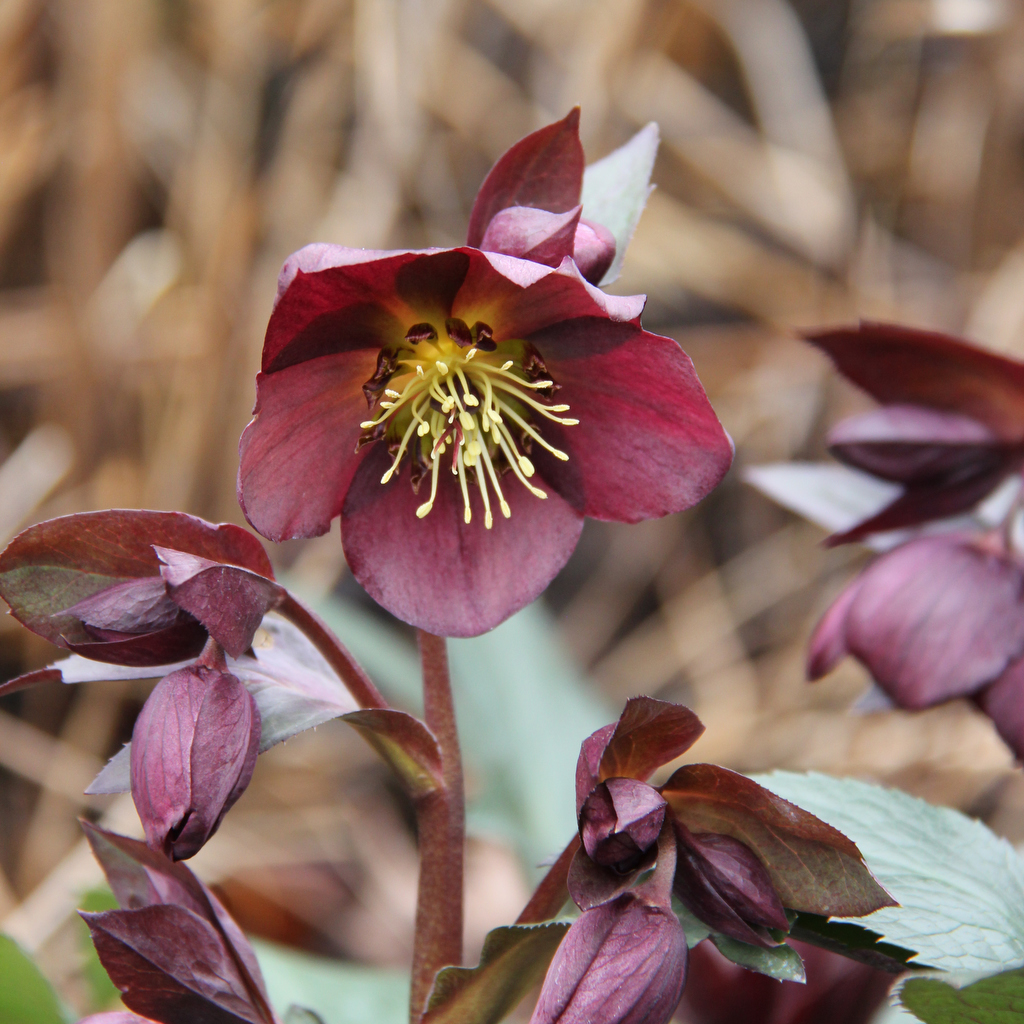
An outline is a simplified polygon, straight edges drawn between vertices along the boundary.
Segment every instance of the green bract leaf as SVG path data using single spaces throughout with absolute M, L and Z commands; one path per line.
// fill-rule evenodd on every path
M 352 712 L 342 717 L 360 732 L 403 781 L 414 799 L 424 796 L 443 787 L 443 781 L 440 749 L 434 736 L 422 722 L 407 713 L 391 709 L 371 709 Z
M 30 958 L 8 936 L 0 935 L 0 1020 L 5 1024 L 66 1024 L 66 1020 L 54 991 Z
M 1024 859 L 982 824 L 954 810 L 933 806 L 899 791 L 848 779 L 837 779 L 815 773 L 776 772 L 756 777 L 766 787 L 821 817 L 854 840 L 877 878 L 899 903 L 899 907 L 885 908 L 854 924 L 868 927 L 890 943 L 917 953 L 914 963 L 949 970 L 989 971 L 1024 965 Z
M 315 1014 L 325 1024 L 405 1024 L 408 1019 L 409 979 L 403 972 L 361 967 L 299 952 L 258 940 L 252 942 L 273 1005 L 277 1007 L 300 1006 Z
M 764 948 L 744 943 L 717 933 L 712 933 L 710 937 L 712 942 L 726 958 L 743 967 L 782 981 L 792 981 L 804 983 L 806 978 L 802 959 L 793 947 L 783 944 L 770 948 Z
M 1016 1024 L 1024 1019 L 1024 970 L 1011 970 L 960 986 L 956 984 L 957 978 L 918 977 L 910 979 L 903 984 L 899 994 L 902 1006 L 926 1024 Z
M 616 240 L 616 253 L 614 261 L 600 283 L 602 286 L 613 282 L 619 275 L 625 254 L 651 190 L 649 183 L 659 143 L 659 131 L 656 123 L 651 122 L 642 129 L 628 142 L 602 159 L 585 168 L 582 191 L 583 217 L 601 224 L 610 230 Z
M 510 1013 L 531 988 L 541 980 L 558 946 L 569 927 L 565 922 L 537 925 L 517 925 L 495 929 L 485 938 L 480 964 L 475 968 L 447 967 L 438 972 L 421 1024 L 496 1024 Z
M 853 841 L 805 809 L 783 800 L 744 776 L 712 764 L 686 765 L 674 773 L 661 791 L 680 820 L 695 833 L 711 832 L 727 835 L 746 844 L 764 864 L 784 907 L 825 915 L 860 916 L 894 902 L 871 875 Z

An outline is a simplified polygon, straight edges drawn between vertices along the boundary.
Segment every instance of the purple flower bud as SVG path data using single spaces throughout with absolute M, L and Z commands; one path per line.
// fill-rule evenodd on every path
M 592 284 L 599 284 L 613 263 L 616 252 L 615 238 L 607 228 L 600 224 L 582 218 L 576 229 L 573 252 L 573 257 L 583 277 Z
M 749 847 L 732 837 L 714 833 L 693 834 L 679 820 L 673 820 L 677 843 L 677 856 L 674 891 L 681 901 L 702 921 L 714 930 L 746 943 L 771 947 L 777 944 L 767 933 L 767 929 L 788 930 L 789 924 L 780 899 L 765 867 Z
M 497 213 L 488 225 L 480 246 L 483 250 L 503 253 L 556 268 L 565 257 L 573 254 L 574 240 L 577 236 L 581 206 L 576 206 L 564 213 L 554 213 L 524 206 L 510 206 Z
M 655 844 L 665 818 L 666 801 L 656 790 L 639 780 L 627 778 L 612 778 L 596 786 L 583 804 L 580 815 L 580 835 L 588 856 L 597 864 L 627 871 L 637 864 L 645 851 Z
M 649 904 L 631 892 L 587 911 L 572 925 L 555 954 L 529 1024 L 664 1024 L 671 1018 L 680 999 L 686 979 L 687 947 L 684 932 L 673 912 Z
M 238 678 L 225 671 L 197 664 L 164 677 L 151 694 L 134 725 L 131 753 L 131 790 L 150 845 L 178 861 L 193 856 L 215 832 L 228 809 L 236 802 L 250 781 L 259 748 L 261 721 L 256 703 Z

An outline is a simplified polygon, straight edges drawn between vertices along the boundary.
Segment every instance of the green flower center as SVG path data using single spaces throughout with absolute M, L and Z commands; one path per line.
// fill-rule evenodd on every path
M 499 478 L 509 471 L 537 498 L 546 499 L 547 493 L 530 482 L 536 470 L 525 452 L 536 442 L 561 461 L 569 456 L 546 442 L 531 421 L 538 415 L 568 427 L 580 421 L 559 415 L 570 408 L 564 404 L 544 404 L 558 386 L 544 375 L 531 380 L 531 371 L 547 374 L 542 362 L 524 341 L 508 341 L 495 345 L 490 327 L 479 322 L 470 330 L 462 320 L 448 319 L 444 339 L 430 323 L 413 325 L 399 349 L 382 351 L 374 377 L 363 388 L 376 407 L 376 416 L 360 424 L 364 432 L 360 444 L 387 437 L 393 461 L 380 482 L 385 485 L 398 471 L 407 453 L 412 458 L 414 487 L 426 472 L 431 473 L 430 497 L 415 510 L 418 517 L 426 517 L 435 502 L 442 463 L 450 463 L 451 471 L 458 479 L 463 499 L 465 524 L 472 522 L 470 488 L 473 483 L 480 492 L 486 529 L 493 526 L 492 496 L 506 519 L 512 515 Z

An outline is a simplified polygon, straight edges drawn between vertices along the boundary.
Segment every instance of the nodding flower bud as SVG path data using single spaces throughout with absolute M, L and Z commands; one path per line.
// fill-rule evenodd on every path
M 154 689 L 135 723 L 131 751 L 131 791 L 150 846 L 179 861 L 195 855 L 215 832 L 228 809 L 235 803 L 250 782 L 259 747 L 261 724 L 259 711 L 251 695 L 237 678 L 225 670 L 197 664 L 167 675 Z
M 732 837 L 714 833 L 693 834 L 681 821 L 673 820 L 677 843 L 677 863 L 673 889 L 676 895 L 699 919 L 714 930 L 746 943 L 769 947 L 777 944 L 770 934 L 769 929 L 788 930 L 789 924 L 780 899 L 763 864 L 748 846 Z
M 687 946 L 683 930 L 672 910 L 648 903 L 632 891 L 586 911 L 572 925 L 555 954 L 529 1024 L 664 1024 L 671 1019 L 682 994 L 686 976 Z
M 611 778 L 597 785 L 584 802 L 580 812 L 580 836 L 588 856 L 597 864 L 621 871 L 631 870 L 650 847 L 656 843 L 665 818 L 666 801 L 656 790 L 641 781 L 630 778 Z
M 573 251 L 573 257 L 582 276 L 591 284 L 599 284 L 613 263 L 616 253 L 616 245 L 615 238 L 607 228 L 600 224 L 581 218 L 576 228 Z

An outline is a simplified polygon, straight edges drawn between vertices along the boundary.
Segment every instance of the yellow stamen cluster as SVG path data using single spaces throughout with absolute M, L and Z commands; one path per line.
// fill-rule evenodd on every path
M 475 346 L 462 347 L 451 339 L 420 340 L 399 353 L 395 370 L 374 417 L 360 426 L 370 432 L 388 423 L 388 435 L 399 441 L 392 463 L 380 482 L 385 485 L 399 470 L 402 460 L 412 445 L 420 444 L 420 452 L 431 471 L 430 497 L 415 510 L 420 519 L 430 512 L 436 499 L 442 457 L 447 454 L 462 491 L 465 524 L 471 523 L 470 482 L 473 476 L 481 495 L 486 528 L 492 528 L 491 492 L 506 519 L 512 514 L 498 478 L 506 463 L 522 485 L 538 498 L 547 498 L 547 493 L 529 481 L 536 471 L 530 459 L 520 451 L 509 424 L 564 462 L 569 456 L 547 443 L 530 421 L 534 413 L 563 425 L 575 425 L 580 421 L 558 415 L 569 410 L 567 405 L 545 405 L 536 393 L 553 387 L 551 380 L 529 381 L 515 372 L 515 363 L 498 352 L 489 352 Z

